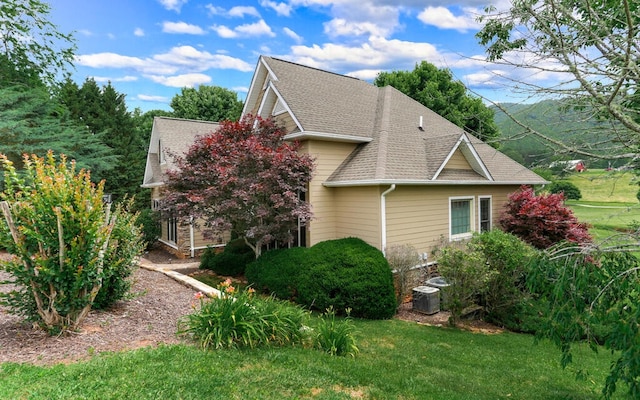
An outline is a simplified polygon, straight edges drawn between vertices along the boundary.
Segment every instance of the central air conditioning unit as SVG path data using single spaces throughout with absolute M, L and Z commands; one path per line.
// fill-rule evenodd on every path
M 419 286 L 414 288 L 413 287 L 412 302 L 413 310 L 425 314 L 434 314 L 440 312 L 440 289 L 428 286 Z

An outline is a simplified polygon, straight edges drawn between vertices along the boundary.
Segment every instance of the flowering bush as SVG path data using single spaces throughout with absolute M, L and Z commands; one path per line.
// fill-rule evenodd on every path
M 101 290 L 109 297 L 123 295 L 129 287 L 121 281 L 126 278 L 133 259 L 141 248 L 141 241 L 130 214 L 120 206 L 113 211 L 103 204 L 103 183 L 96 185 L 90 181 L 90 173 L 85 170 L 76 171 L 74 162 L 68 163 L 64 156 L 59 156 L 59 162 L 50 151 L 45 158 L 24 156 L 25 173 L 18 173 L 11 162 L 0 154 L 0 162 L 5 171 L 4 191 L 0 195 L 2 214 L 0 218 L 0 245 L 14 256 L 11 260 L 0 262 L 0 269 L 9 273 L 17 289 L 3 296 L 3 302 L 13 313 L 22 315 L 52 333 L 76 329 L 89 312 Z
M 219 296 L 209 299 L 199 292 L 194 295 L 194 313 L 186 316 L 179 321 L 179 334 L 189 334 L 205 349 L 212 349 L 246 347 L 251 348 L 262 345 L 269 345 L 304 344 L 309 331 L 305 328 L 310 314 L 302 308 L 273 298 L 256 296 L 252 288 L 238 292 L 229 279 L 218 285 Z
M 579 222 L 571 210 L 564 205 L 564 197 L 562 193 L 556 194 L 544 194 L 536 196 L 532 188 L 523 186 L 519 191 L 510 195 L 503 214 L 500 219 L 500 224 L 505 231 L 513 234 L 537 248 L 542 249 L 548 248 L 554 244 L 564 241 L 579 243 L 591 242 L 592 240 L 588 232 L 588 225 Z

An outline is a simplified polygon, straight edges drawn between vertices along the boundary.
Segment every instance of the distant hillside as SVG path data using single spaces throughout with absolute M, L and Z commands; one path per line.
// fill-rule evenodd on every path
M 501 104 L 507 111 L 526 126 L 529 126 L 549 137 L 577 147 L 595 146 L 604 139 L 608 132 L 605 124 L 586 120 L 590 113 L 588 109 L 579 111 L 562 109 L 561 103 L 553 100 L 547 100 L 532 104 Z M 584 159 L 584 157 L 573 154 L 559 154 L 552 144 L 532 134 L 524 134 L 525 130 L 517 124 L 503 112 L 494 106 L 495 116 L 495 121 L 501 133 L 501 151 L 528 167 L 547 166 L 556 159 Z M 597 160 L 585 160 L 590 168 L 606 168 L 609 160 Z

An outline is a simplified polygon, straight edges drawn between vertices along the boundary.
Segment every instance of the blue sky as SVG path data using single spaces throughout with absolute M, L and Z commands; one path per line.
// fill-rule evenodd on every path
M 451 69 L 455 76 L 472 90 L 492 101 L 515 101 L 499 80 L 500 76 L 509 76 L 515 72 L 484 62 L 484 52 L 474 36 L 480 28 L 475 20 L 487 4 L 486 0 L 459 0 L 454 4 L 441 0 L 235 0 L 231 1 L 161 0 L 50 0 L 52 21 L 64 33 L 74 32 L 78 45 L 73 78 L 79 85 L 88 77 L 92 77 L 101 85 L 111 82 L 118 92 L 126 94 L 126 101 L 130 111 L 137 107 L 145 111 L 156 109 L 170 110 L 169 101 L 184 87 L 196 87 L 203 84 L 221 86 L 237 92 L 241 101 L 245 98 L 259 55 L 267 55 L 371 81 L 379 71 L 411 70 L 422 60 Z M 509 0 L 496 0 L 498 9 L 507 5 Z

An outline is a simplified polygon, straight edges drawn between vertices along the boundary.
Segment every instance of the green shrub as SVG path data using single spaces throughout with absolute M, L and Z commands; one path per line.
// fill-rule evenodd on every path
M 348 315 L 343 319 L 337 319 L 335 312 L 330 306 L 320 319 L 317 325 L 315 333 L 315 347 L 333 356 L 350 356 L 355 357 L 359 352 L 354 335 L 353 336 L 354 327 Z M 346 313 L 349 314 L 349 309 Z
M 0 195 L 3 208 L 3 216 L 0 228 L 1 242 L 15 258 L 9 261 L 0 261 L 0 268 L 10 273 L 17 289 L 3 296 L 3 301 L 13 313 L 22 315 L 52 333 L 76 329 L 89 312 L 106 279 L 107 289 L 119 293 L 122 289 L 119 285 L 120 275 L 134 256 L 140 238 L 133 232 L 124 233 L 120 230 L 130 226 L 133 220 L 124 209 L 116 208 L 112 214 L 102 202 L 103 184 L 92 184 L 88 170 L 75 171 L 75 162 L 68 163 L 63 155 L 58 163 L 51 151 L 45 159 L 34 156 L 24 158 L 25 172 L 20 176 L 6 157 L 0 155 L 0 160 L 5 170 L 5 189 Z M 114 260 L 121 256 L 127 257 L 121 266 L 115 265 Z
M 392 273 L 387 261 L 378 249 L 357 238 L 348 238 L 320 242 L 309 249 L 309 258 L 302 267 L 298 289 L 298 303 L 321 310 L 333 307 L 337 311 L 349 309 L 354 317 L 370 319 L 383 319 L 392 317 L 396 311 L 396 301 Z
M 493 278 L 494 272 L 491 271 L 483 256 L 480 252 L 473 251 L 468 244 L 453 243 L 439 250 L 438 255 L 438 271 L 450 285 L 447 289 L 447 308 L 450 312 L 449 324 L 456 325 L 462 316 L 465 309 L 475 304 L 480 296 L 486 293 L 489 281 Z
M 133 206 L 133 200 L 129 200 L 124 203 L 120 203 L 116 205 L 112 214 L 115 218 L 115 224 L 111 233 L 110 243 L 104 257 L 104 275 L 101 287 L 94 301 L 93 307 L 97 309 L 105 309 L 126 297 L 131 287 L 131 280 L 129 279 L 137 265 L 137 258 L 145 247 L 141 226 L 138 225 L 139 219 L 137 214 L 133 214 L 128 211 Z
M 550 184 L 547 188 L 548 191 L 553 194 L 564 193 L 564 198 L 570 200 L 580 200 L 582 197 L 581 193 L 578 187 L 572 183 L 567 181 L 555 181 Z
M 229 280 L 217 286 L 221 293 L 220 297 L 209 299 L 205 299 L 202 293 L 197 293 L 196 298 L 199 302 L 199 307 L 195 312 L 184 317 L 179 322 L 179 335 L 189 335 L 194 339 L 205 349 L 235 348 L 242 347 L 254 347 L 266 345 L 286 345 L 305 344 L 309 330 L 305 328 L 308 322 L 309 314 L 300 307 L 271 297 L 264 298 L 253 294 L 253 288 L 237 293 Z
M 484 262 L 488 265 L 490 273 L 487 285 L 479 299 L 479 303 L 487 314 L 486 319 L 503 326 L 505 319 L 511 319 L 525 299 L 529 295 L 525 284 L 527 271 L 532 259 L 535 255 L 535 250 L 529 245 L 514 235 L 498 230 L 494 230 L 474 235 L 469 244 L 469 250 L 480 253 Z
M 236 276 L 244 274 L 246 266 L 255 259 L 255 254 L 251 248 L 247 246 L 243 239 L 236 239 L 231 241 L 227 244 L 222 252 L 218 252 L 215 248 L 207 248 L 201 258 L 200 268 L 211 270 L 219 275 L 228 276 Z
M 309 254 L 308 248 L 295 247 L 288 249 L 284 249 L 272 250 L 262 254 L 259 258 L 248 265 L 245 272 L 245 276 L 247 280 L 255 289 L 266 293 L 270 293 L 281 299 L 296 300 L 301 271 L 307 265 Z
M 139 212 L 136 223 L 142 227 L 141 231 L 142 231 L 143 238 L 146 248 L 149 249 L 156 243 L 161 234 L 161 223 L 159 211 L 155 211 L 149 208 L 144 208 Z

